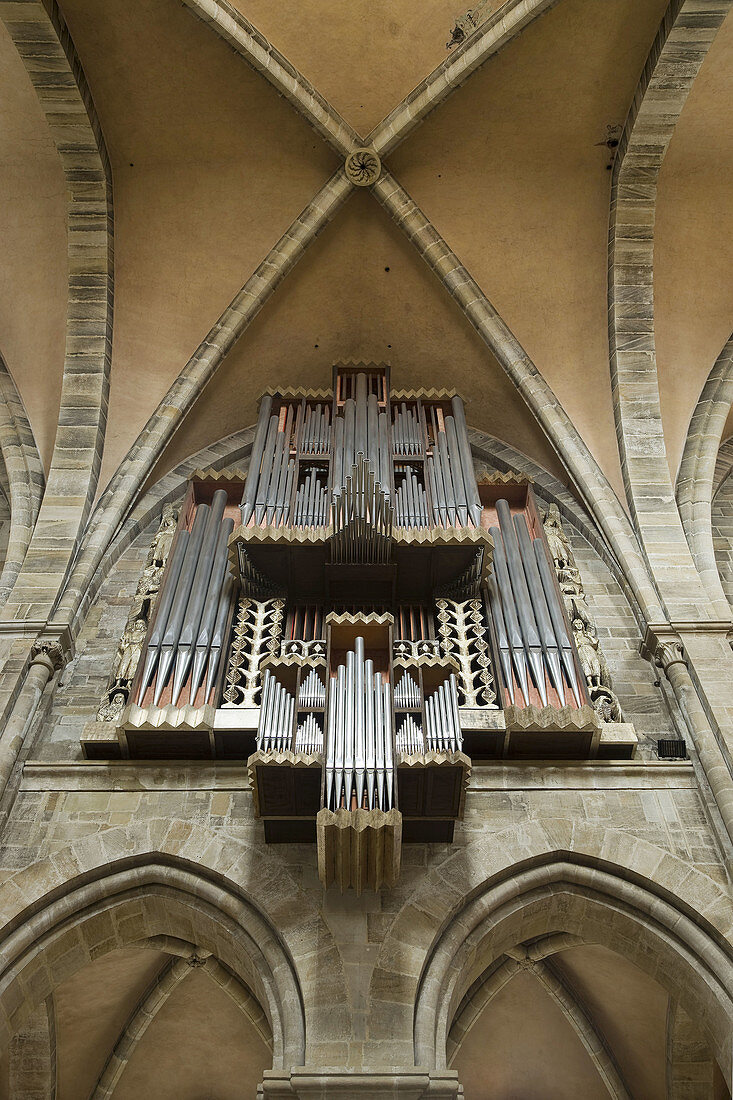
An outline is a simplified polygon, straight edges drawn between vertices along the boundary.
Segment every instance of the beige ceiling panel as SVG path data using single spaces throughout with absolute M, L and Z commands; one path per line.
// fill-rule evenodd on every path
M 617 492 L 622 492 L 611 400 L 607 329 L 607 243 L 611 150 L 604 144 L 623 123 L 666 0 L 560 0 L 559 4 L 524 30 L 520 37 L 481 69 L 390 158 L 392 169 L 485 291 L 556 393 Z
M 140 1100 L 144 1097 L 153 1097 L 157 1100 L 199 1100 L 210 1097 L 219 1100 L 241 1100 L 245 1097 L 254 1097 L 264 1069 L 272 1065 L 271 1052 L 242 1011 L 223 990 L 212 981 L 204 971 L 196 970 L 177 986 L 140 1041 L 115 1090 L 115 1100 Z
M 330 386 L 332 363 L 338 360 L 390 361 L 395 387 L 454 385 L 467 401 L 468 422 L 508 442 L 563 478 L 562 467 L 519 395 L 446 292 L 370 195 L 356 191 L 234 348 L 178 432 L 153 475 L 151 482 L 201 447 L 254 422 L 259 395 L 267 385 Z
M 125 948 L 112 951 L 84 967 L 55 991 L 57 1058 L 57 1100 L 88 1100 L 128 1018 L 168 957 L 161 952 L 140 948 Z
M 470 6 L 450 0 L 375 0 L 300 0 L 296 3 L 268 0 L 232 0 L 233 5 L 271 41 L 316 87 L 363 137 L 379 122 L 430 72 L 447 56 L 446 44 L 455 21 Z M 498 2 L 488 5 L 494 8 L 501 6 Z
M 208 28 L 174 0 L 126 0 L 125 5 L 101 5 L 95 0 L 64 0 L 63 6 L 97 105 L 113 165 L 115 213 L 115 317 L 110 414 L 101 485 L 108 479 L 183 366 L 246 279 L 333 170 L 336 162 L 320 140 L 281 97 Z
M 567 978 L 607 1042 L 632 1095 L 647 1100 L 666 1100 L 666 1033 L 668 998 L 666 991 L 631 962 L 604 947 L 589 945 L 563 952 L 556 957 L 559 972 Z
M 676 476 L 692 412 L 709 373 L 733 329 L 733 91 L 733 15 L 729 14 L 714 40 L 680 116 L 659 176 L 654 245 L 655 335 L 663 425 L 671 473 Z
M 520 972 L 491 1000 L 467 1035 L 453 1063 L 465 1092 L 466 1100 L 515 1100 L 519 1098 L 540 1097 L 544 1100 L 608 1100 L 608 1092 L 587 1052 L 560 1009 L 532 974 Z
M 56 431 L 64 362 L 68 275 L 66 225 L 66 190 L 61 163 L 31 81 L 4 24 L 0 21 L 0 242 L 0 351 L 12 373 L 23 400 L 44 463 L 48 469 Z

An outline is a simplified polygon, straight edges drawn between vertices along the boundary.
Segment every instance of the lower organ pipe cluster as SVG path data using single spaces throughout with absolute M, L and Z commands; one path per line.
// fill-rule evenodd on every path
M 164 690 L 172 675 L 171 704 L 180 705 L 184 684 L 189 683 L 188 702 L 192 705 L 206 677 L 205 699 L 208 699 L 215 680 L 224 644 L 232 595 L 232 579 L 226 577 L 227 561 L 227 542 L 233 528 L 233 520 L 223 516 L 227 501 L 227 491 L 219 490 L 213 494 L 211 505 L 198 504 L 191 532 L 179 532 L 166 576 L 144 658 L 137 703 L 142 704 L 147 689 L 155 683 L 153 704 L 158 707 Z
M 282 752 L 290 749 L 295 703 L 294 696 L 279 683 L 267 668 L 263 678 L 262 701 L 259 718 L 257 737 L 257 748 L 262 751 L 273 751 Z
M 323 734 L 316 718 L 312 714 L 308 714 L 304 719 L 299 726 L 296 734 L 295 749 L 296 753 L 318 753 L 322 752 L 323 746 Z
M 462 742 L 458 705 L 456 676 L 452 673 L 448 680 L 441 684 L 433 694 L 425 699 L 425 730 L 427 749 L 431 751 L 457 752 L 461 750 Z
M 325 776 L 325 806 L 331 810 L 360 808 L 390 810 L 394 805 L 394 760 L 392 726 L 392 703 L 389 683 L 383 683 L 381 672 L 374 672 L 373 661 L 364 659 L 364 638 L 356 637 L 354 650 L 347 653 L 346 663 L 338 666 L 336 676 L 331 678 L 327 720 Z
M 407 755 L 424 752 L 424 744 L 421 727 L 414 719 L 411 715 L 407 715 L 402 722 L 397 733 L 397 748 L 398 752 Z

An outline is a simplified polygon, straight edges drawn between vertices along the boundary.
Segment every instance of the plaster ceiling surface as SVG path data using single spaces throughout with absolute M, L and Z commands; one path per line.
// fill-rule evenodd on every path
M 558 971 L 566 979 L 592 1017 L 608 1044 L 633 1096 L 642 1097 L 646 1100 L 666 1100 L 666 1036 L 668 997 L 666 991 L 631 962 L 606 948 L 596 945 L 588 945 L 562 952 L 555 959 Z
M 57 1053 L 57 1100 L 88 1100 L 127 1020 L 147 988 L 168 958 L 164 953 L 142 948 L 125 948 L 112 951 L 84 967 L 58 987 L 54 994 Z
M 300 0 L 296 4 L 275 0 L 232 0 L 233 4 L 301 71 L 363 137 L 431 71 L 447 57 L 446 45 L 456 18 L 465 13 L 470 5 L 458 0 L 351 0 L 348 4 L 334 0 Z M 495 1 L 487 6 L 494 11 L 502 5 Z
M 676 475 L 692 413 L 708 375 L 733 330 L 733 98 L 733 14 L 728 14 L 709 50 L 678 121 L 659 175 L 654 241 L 655 338 L 660 384 L 660 396 L 667 450 L 672 476 Z
M 261 390 L 279 380 L 288 384 L 318 387 L 330 386 L 332 363 L 338 360 L 390 361 L 394 388 L 451 385 L 466 397 L 468 422 L 513 445 L 565 480 L 563 469 L 520 396 L 442 286 L 369 194 L 355 192 L 235 346 L 179 431 L 152 476 L 153 481 L 204 444 L 254 422 Z
M 540 1097 L 544 1100 L 608 1100 L 608 1091 L 579 1039 L 555 1003 L 532 974 L 520 972 L 491 1000 L 465 1038 L 453 1063 L 464 1089 L 465 1100 L 528 1100 Z
M 141 1039 L 115 1090 L 115 1100 L 138 1100 L 142 1097 L 154 1097 L 158 1100 L 200 1100 L 204 1097 L 232 1100 L 255 1096 L 264 1071 L 272 1065 L 272 1054 L 251 1023 L 232 999 L 201 970 L 194 970 L 174 990 Z
M 56 432 L 64 358 L 68 273 L 66 229 L 66 190 L 61 163 L 33 86 L 4 24 L 0 22 L 0 261 L 0 350 L 22 396 L 43 461 L 48 466 Z
M 62 7 L 93 94 L 113 166 L 115 231 L 115 314 L 110 408 L 101 482 L 106 482 L 171 384 L 218 317 L 265 255 L 337 166 L 333 155 L 281 97 L 199 20 L 175 0 L 126 0 L 125 4 L 105 5 L 93 0 L 62 0 Z
M 610 187 L 608 128 L 622 126 L 667 0 L 561 0 L 459 89 L 389 160 L 393 171 L 473 275 L 554 390 L 622 500 L 623 494 L 611 400 L 607 323 L 607 245 Z

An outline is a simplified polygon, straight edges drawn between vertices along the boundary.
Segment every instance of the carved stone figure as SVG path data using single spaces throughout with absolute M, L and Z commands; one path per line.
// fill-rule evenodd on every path
M 120 683 L 131 682 L 138 664 L 147 632 L 148 623 L 142 619 L 136 619 L 127 623 L 118 647 L 116 659 L 112 677 L 113 682 Z
M 152 610 L 161 585 L 166 562 L 170 551 L 177 524 L 177 511 L 168 503 L 164 508 L 160 525 L 149 550 L 146 564 L 140 577 L 126 625 L 118 647 L 112 673 L 97 714 L 99 721 L 115 721 L 128 699 L 133 677 L 142 653 Z
M 600 686 L 602 681 L 602 670 L 598 652 L 599 642 L 595 633 L 581 618 L 576 617 L 572 624 L 574 638 L 580 662 L 589 687 Z
M 548 546 L 558 571 L 570 567 L 577 573 L 570 545 L 562 526 L 559 510 L 555 504 L 551 504 L 544 518 L 543 525 Z
M 577 567 L 569 541 L 562 527 L 559 510 L 555 504 L 551 504 L 543 520 L 543 524 L 549 548 L 552 555 L 559 584 L 571 623 L 577 651 L 586 682 L 587 696 L 604 722 L 619 722 L 623 720 L 620 704 L 612 688 L 611 676 L 600 645 L 596 628 L 586 598 L 580 573 Z
M 161 524 L 151 545 L 148 557 L 148 565 L 163 566 L 167 560 L 175 533 L 177 521 L 177 513 L 171 504 L 165 504 L 162 514 Z
M 98 720 L 103 721 L 116 721 L 124 709 L 127 699 L 125 693 L 121 691 L 115 691 L 112 695 L 111 699 L 101 705 L 97 713 Z

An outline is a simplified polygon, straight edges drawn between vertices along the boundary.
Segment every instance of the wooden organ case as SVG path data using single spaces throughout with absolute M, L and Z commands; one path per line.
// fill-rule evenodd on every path
M 604 739 L 591 658 L 594 638 L 581 653 L 576 604 L 569 603 L 558 548 L 546 534 L 530 484 L 504 474 L 476 483 L 462 400 L 452 392 L 390 392 L 388 367 L 360 363 L 335 367 L 332 392 L 269 392 L 262 397 L 247 476 L 203 470 L 190 482 L 131 686 L 119 686 L 125 703 L 113 732 L 95 727 L 83 741 L 87 757 L 246 760 L 265 840 L 272 843 L 317 841 L 321 881 L 359 890 L 396 881 L 402 841 L 450 842 L 463 810 L 472 761 L 509 757 L 540 759 L 634 754 L 631 728 Z

